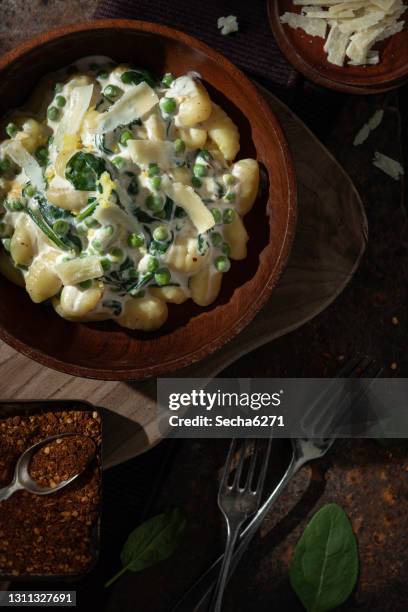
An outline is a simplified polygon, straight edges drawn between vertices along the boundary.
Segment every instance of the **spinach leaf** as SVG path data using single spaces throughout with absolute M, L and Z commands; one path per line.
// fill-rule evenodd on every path
M 358 554 L 357 545 L 350 521 L 343 509 L 334 502 L 326 505 L 318 511 L 307 526 L 296 547 L 290 570 L 291 585 L 308 612 L 325 612 L 335 608 L 347 600 L 355 586 L 358 573 Z
M 157 86 L 157 82 L 151 74 L 151 73 L 144 69 L 138 68 L 133 69 L 125 72 L 121 75 L 121 79 L 123 83 L 128 84 L 132 84 L 137 85 L 142 82 L 146 82 L 150 87 L 154 88 Z
M 80 151 L 71 157 L 67 164 L 65 174 L 66 179 L 71 182 L 75 189 L 82 191 L 92 191 L 96 190 L 96 183 L 100 176 L 106 169 L 104 161 L 92 154 Z
M 209 243 L 205 235 L 206 234 L 199 234 L 197 242 L 198 246 L 198 251 L 201 255 L 205 255 L 205 254 L 209 248 Z
M 111 579 L 105 584 L 105 588 L 109 586 L 124 573 L 129 570 L 135 572 L 143 570 L 169 558 L 178 546 L 185 527 L 186 522 L 184 517 L 179 509 L 174 509 L 173 511 L 156 516 L 136 528 L 129 536 L 123 547 L 121 555 L 122 569 Z
M 109 148 L 106 143 L 106 134 L 96 134 L 95 137 L 95 145 L 99 151 L 100 151 L 109 155 L 114 153 L 114 151 L 110 149 Z
M 68 211 L 50 204 L 46 198 L 38 194 L 33 198 L 37 201 L 38 207 L 38 212 L 36 215 L 36 219 L 30 214 L 31 218 L 35 221 L 42 231 L 58 246 L 65 249 L 72 249 L 78 252 L 82 250 L 82 244 L 81 240 L 74 230 L 73 224 L 74 218 L 72 214 Z M 60 219 L 67 220 L 71 227 L 65 236 L 58 236 L 52 229 L 55 222 Z M 39 218 L 43 221 L 42 225 L 38 223 Z M 64 243 L 64 247 L 60 246 Z

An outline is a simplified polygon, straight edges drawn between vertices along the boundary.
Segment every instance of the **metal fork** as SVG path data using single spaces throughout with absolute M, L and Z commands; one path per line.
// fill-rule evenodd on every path
M 329 387 L 314 403 L 304 415 L 305 422 L 319 422 L 319 429 L 322 437 L 314 438 L 291 439 L 292 453 L 289 465 L 281 479 L 256 513 L 240 534 L 239 541 L 232 556 L 227 581 L 236 568 L 264 519 L 267 515 L 275 502 L 292 478 L 305 464 L 322 457 L 329 451 L 335 441 L 335 436 L 330 437 L 324 437 L 325 432 L 329 433 L 333 428 L 333 414 L 331 410 L 333 399 L 331 387 Z M 221 555 L 213 564 L 196 582 L 187 592 L 171 611 L 174 612 L 200 612 L 208 609 L 214 587 L 214 579 L 216 572 L 223 560 Z M 376 365 L 374 361 L 367 358 L 360 358 L 350 361 L 339 373 L 337 378 L 359 377 L 376 378 L 381 375 L 382 368 Z M 340 425 L 345 420 L 348 401 L 344 400 L 338 404 L 337 425 Z M 197 605 L 198 596 L 197 590 L 204 594 Z M 368 390 L 368 386 L 363 388 L 359 397 Z
M 233 439 L 230 446 L 223 475 L 218 492 L 218 504 L 224 516 L 227 527 L 227 538 L 224 556 L 217 584 L 215 588 L 213 602 L 213 612 L 221 611 L 222 600 L 228 576 L 234 548 L 241 528 L 246 519 L 258 510 L 261 500 L 267 468 L 269 463 L 271 440 L 266 441 L 264 454 L 261 449 L 263 445 L 261 440 L 245 439 L 240 446 L 237 440 Z M 259 473 L 255 471 L 261 461 Z M 244 464 L 248 464 L 246 472 L 244 474 Z

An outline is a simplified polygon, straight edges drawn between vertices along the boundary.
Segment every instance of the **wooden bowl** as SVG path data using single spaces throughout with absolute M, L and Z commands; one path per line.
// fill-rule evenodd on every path
M 49 306 L 33 304 L 25 291 L 0 278 L 0 337 L 13 347 L 46 366 L 74 375 L 110 380 L 142 379 L 171 372 L 204 358 L 239 333 L 252 319 L 269 297 L 287 261 L 295 229 L 296 209 L 296 191 L 294 173 L 287 144 L 276 118 L 252 83 L 234 66 L 223 57 L 202 43 L 182 33 L 159 25 L 135 21 L 108 20 L 90 22 L 66 27 L 46 33 L 19 47 L 0 60 L 0 115 L 23 102 L 41 76 L 84 56 L 99 54 L 144 66 L 160 75 L 168 71 L 179 74 L 194 70 L 199 72 L 212 98 L 222 106 L 239 127 L 241 138 L 240 156 L 257 158 L 263 169 L 264 185 L 253 209 L 245 221 L 250 237 L 248 259 L 234 263 L 231 270 L 225 277 L 218 301 L 206 309 L 198 308 L 190 300 L 183 305 L 171 307 L 168 322 L 155 333 L 132 332 L 113 323 L 89 324 L 72 323 L 58 317 Z
M 268 0 L 268 12 L 270 24 L 275 38 L 281 50 L 291 64 L 306 77 L 319 85 L 345 93 L 368 94 L 374 94 L 392 90 L 408 82 L 408 35 L 406 25 L 401 32 L 376 45 L 380 52 L 380 63 L 373 66 L 336 66 L 328 62 L 323 48 L 324 40 L 319 37 L 312 37 L 300 29 L 294 29 L 285 24 L 281 24 L 280 17 L 286 12 L 295 12 L 300 13 L 302 7 L 294 5 L 292 0 Z

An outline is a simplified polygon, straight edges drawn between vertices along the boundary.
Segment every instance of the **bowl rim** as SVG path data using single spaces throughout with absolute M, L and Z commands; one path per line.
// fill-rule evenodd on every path
M 297 216 L 297 188 L 294 167 L 288 143 L 280 123 L 257 87 L 244 73 L 224 56 L 201 41 L 183 32 L 161 24 L 144 21 L 123 19 L 95 19 L 66 25 L 43 32 L 17 46 L 0 58 L 0 73 L 25 54 L 43 45 L 68 35 L 88 31 L 112 29 L 132 30 L 166 37 L 186 45 L 204 54 L 245 85 L 270 123 L 276 135 L 276 140 L 285 163 L 286 185 L 288 197 L 286 215 L 286 226 L 280 251 L 276 259 L 274 267 L 269 270 L 268 279 L 255 298 L 236 319 L 231 327 L 192 351 L 187 351 L 178 357 L 152 365 L 122 367 L 115 370 L 102 367 L 90 367 L 62 360 L 43 351 L 32 347 L 10 334 L 4 327 L 0 325 L 0 339 L 21 353 L 47 367 L 71 375 L 93 379 L 121 381 L 143 380 L 152 377 L 162 376 L 189 366 L 211 355 L 240 333 L 252 320 L 267 301 L 280 278 L 288 259 L 295 235 Z M 271 204 L 268 196 L 267 207 Z
M 281 10 L 279 1 L 267 0 L 267 7 L 268 19 L 273 36 L 281 51 L 291 65 L 306 77 L 318 85 L 340 92 L 361 95 L 373 95 L 390 91 L 405 85 L 408 80 L 408 63 L 392 70 L 391 74 L 377 75 L 366 74 L 362 77 L 348 73 L 345 67 L 344 76 L 339 75 L 336 79 L 320 72 L 318 66 L 309 62 L 304 58 L 296 45 L 292 43 L 287 34 L 289 27 L 281 23 L 279 18 Z M 328 61 L 324 58 L 325 66 Z

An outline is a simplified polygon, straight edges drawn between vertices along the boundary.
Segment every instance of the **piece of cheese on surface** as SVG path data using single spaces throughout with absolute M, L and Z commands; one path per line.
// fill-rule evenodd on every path
M 172 199 L 176 204 L 185 210 L 199 234 L 203 233 L 214 227 L 215 223 L 213 215 L 207 208 L 201 199 L 192 187 L 187 186 L 182 183 L 176 182 L 172 183 L 169 178 L 162 181 L 164 191 L 168 197 Z
M 94 133 L 105 133 L 113 130 L 120 125 L 127 125 L 137 119 L 141 118 L 154 108 L 159 101 L 159 98 L 152 88 L 145 82 L 141 82 L 140 84 L 125 92 L 121 98 L 111 106 L 109 110 L 100 114 L 94 129 Z
M 218 18 L 217 22 L 217 26 L 221 31 L 221 35 L 227 35 L 234 32 L 237 32 L 239 28 L 238 26 L 237 17 L 234 15 L 230 15 L 226 17 L 222 17 Z
M 364 143 L 367 139 L 371 131 L 373 131 L 378 128 L 382 121 L 384 116 L 384 111 L 380 109 L 374 113 L 367 123 L 363 125 L 357 134 L 353 142 L 354 146 L 358 146 Z
M 400 162 L 397 161 L 377 151 L 376 152 L 373 161 L 373 165 L 380 169 L 386 174 L 395 180 L 399 180 L 404 174 L 404 169 Z
M 332 26 L 324 47 L 325 52 L 328 54 L 328 61 L 334 65 L 343 66 L 346 54 L 346 50 L 349 42 L 349 38 L 348 34 L 344 34 L 337 26 Z
M 285 12 L 280 18 L 281 23 L 286 24 L 295 29 L 300 28 L 304 30 L 308 34 L 314 36 L 318 36 L 324 38 L 326 34 L 327 24 L 323 20 L 319 19 L 314 19 L 310 17 L 293 13 Z

